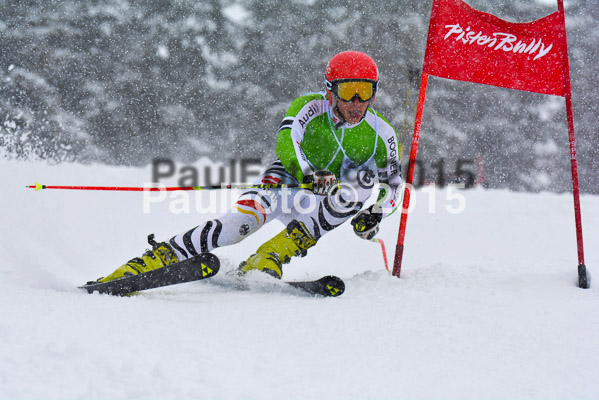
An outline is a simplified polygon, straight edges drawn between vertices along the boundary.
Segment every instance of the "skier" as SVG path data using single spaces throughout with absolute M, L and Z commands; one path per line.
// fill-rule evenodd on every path
M 238 243 L 271 220 L 278 219 L 286 225 L 285 229 L 262 245 L 239 268 L 240 275 L 252 270 L 258 270 L 282 279 L 282 266 L 296 256 L 305 256 L 308 249 L 314 246 L 322 236 L 352 217 L 353 230 L 360 238 L 369 239 L 378 233 L 380 221 L 396 209 L 401 179 L 397 134 L 392 126 L 372 108 L 376 96 L 379 78 L 377 66 L 371 57 L 359 51 L 344 51 L 331 58 L 326 68 L 324 91 L 303 95 L 292 102 L 278 130 L 276 146 L 277 161 L 268 167 L 256 184 L 288 184 L 313 183 L 313 190 L 250 189 L 244 192 L 232 208 L 224 215 L 173 237 L 167 242 L 153 243 L 153 248 L 140 257 L 131 260 L 97 282 L 105 282 L 129 275 L 156 269 L 220 247 Z M 362 209 L 373 190 L 376 173 L 381 187 L 377 202 L 366 209 Z

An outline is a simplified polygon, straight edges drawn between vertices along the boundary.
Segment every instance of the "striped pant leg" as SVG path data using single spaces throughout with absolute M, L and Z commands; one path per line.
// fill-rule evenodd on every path
M 243 192 L 230 210 L 219 218 L 210 220 L 188 231 L 175 236 L 169 240 L 179 258 L 184 259 L 197 255 L 203 252 L 208 252 L 218 247 L 226 246 L 238 243 L 259 229 L 267 222 L 277 217 L 282 208 L 281 194 L 279 190 L 259 189 L 250 189 Z M 268 167 L 264 173 L 257 179 L 256 184 L 298 184 L 297 180 L 285 170 L 279 160 Z
M 209 252 L 216 248 L 238 243 L 259 229 L 267 220 L 267 214 L 268 200 L 259 194 L 245 192 L 228 212 L 217 218 L 209 220 L 185 232 L 173 237 L 169 240 L 179 259 L 186 259 L 204 252 Z
M 328 196 L 316 196 L 310 193 L 308 197 L 304 198 L 294 209 L 291 213 L 281 215 L 279 218 L 285 225 L 294 219 L 304 223 L 311 233 L 317 240 L 323 235 L 333 230 L 358 213 L 372 194 L 374 186 L 374 176 L 371 172 L 365 171 L 361 171 L 353 181 L 347 181 L 340 184 L 340 188 L 333 190 Z

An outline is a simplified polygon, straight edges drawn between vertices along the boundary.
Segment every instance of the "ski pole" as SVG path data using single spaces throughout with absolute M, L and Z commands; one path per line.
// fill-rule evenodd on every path
M 383 240 L 378 238 L 373 238 L 369 240 L 375 243 L 379 243 L 381 247 L 382 252 L 386 270 L 389 271 L 391 271 L 389 269 L 387 257 L 386 248 Z
M 250 189 L 254 188 L 259 189 L 286 189 L 290 188 L 305 189 L 312 189 L 313 185 L 312 183 L 304 184 L 227 184 L 219 185 L 199 186 L 177 187 L 119 187 L 97 186 L 60 186 L 44 185 L 37 183 L 34 185 L 29 185 L 25 188 L 31 188 L 37 191 L 44 189 L 80 190 L 93 190 L 116 191 L 180 191 L 203 190 L 234 189 Z

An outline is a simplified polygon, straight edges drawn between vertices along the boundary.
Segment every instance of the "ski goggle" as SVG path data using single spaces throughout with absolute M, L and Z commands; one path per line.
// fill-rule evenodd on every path
M 331 90 L 334 95 L 340 99 L 348 102 L 357 97 L 360 102 L 366 102 L 372 99 L 377 89 L 377 84 L 375 81 L 365 80 L 363 81 L 349 80 L 347 81 L 342 81 L 334 82 L 331 86 Z

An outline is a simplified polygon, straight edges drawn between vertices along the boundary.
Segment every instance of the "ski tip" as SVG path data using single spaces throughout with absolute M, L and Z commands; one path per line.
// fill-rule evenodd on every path
M 344 281 L 340 278 L 336 276 L 331 275 L 324 277 L 320 279 L 325 282 L 327 291 L 330 297 L 337 297 L 343 294 L 345 290 L 345 285 Z
M 342 279 L 338 277 L 330 275 L 331 276 L 325 276 L 317 280 L 311 281 L 302 281 L 298 282 L 290 281 L 284 282 L 307 293 L 314 296 L 333 297 L 337 297 L 343 294 L 345 290 L 345 285 Z

